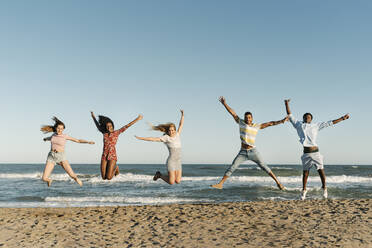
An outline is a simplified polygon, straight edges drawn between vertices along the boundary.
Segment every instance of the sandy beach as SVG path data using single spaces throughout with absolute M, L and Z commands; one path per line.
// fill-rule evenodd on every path
M 218 204 L 198 204 L 147 206 L 68 208 L 0 208 L 0 247 L 372 247 L 372 213 L 371 209 L 372 199 L 349 200 L 272 201 L 228 203 Z

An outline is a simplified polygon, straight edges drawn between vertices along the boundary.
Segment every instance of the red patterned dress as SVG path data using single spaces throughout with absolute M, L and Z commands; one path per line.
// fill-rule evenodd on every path
M 115 148 L 119 135 L 125 131 L 125 130 L 129 127 L 125 126 L 120 129 L 112 132 L 113 133 L 104 133 L 103 138 L 104 143 L 103 152 L 101 160 L 113 160 L 117 161 L 116 148 Z

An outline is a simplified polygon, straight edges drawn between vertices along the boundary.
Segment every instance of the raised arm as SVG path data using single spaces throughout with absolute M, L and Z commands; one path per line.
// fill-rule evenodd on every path
M 292 124 L 294 128 L 298 128 L 301 124 L 302 122 L 296 119 L 291 113 L 291 111 L 289 105 L 290 99 L 286 99 L 285 101 L 284 99 L 286 109 L 287 115 L 289 118 L 290 123 Z
M 291 113 L 289 105 L 290 99 L 285 99 L 287 100 L 284 100 L 287 114 L 288 115 L 292 114 Z
M 341 121 L 342 121 L 346 120 L 350 118 L 349 114 L 347 114 L 339 118 L 332 121 L 333 124 L 336 124 L 340 122 Z
M 161 139 L 158 137 L 143 137 L 135 136 L 137 139 L 147 141 L 157 142 L 161 142 Z
M 260 125 L 260 129 L 263 129 L 270 126 L 273 126 L 284 123 L 287 121 L 288 121 L 289 117 L 288 114 L 286 117 L 281 120 L 276 121 L 272 121 L 265 123 L 264 123 Z
M 135 119 L 121 128 L 119 129 L 120 133 L 124 132 L 124 131 L 137 122 L 143 118 L 144 117 L 140 114 L 139 114 L 136 119 Z
M 226 109 L 233 117 L 236 122 L 239 123 L 239 118 L 238 116 L 232 108 L 229 107 L 231 106 L 228 106 L 224 97 L 222 95 L 219 99 L 219 101 L 223 104 Z
M 98 130 L 102 133 L 104 133 L 104 130 L 102 130 L 92 110 L 91 112 L 91 116 Z
M 177 129 L 178 134 L 181 134 L 183 126 L 184 120 L 184 111 L 182 110 L 180 110 L 181 114 L 181 117 L 179 125 L 178 130 Z
M 72 137 L 68 137 L 65 139 L 78 143 L 83 143 L 90 144 L 94 144 L 96 143 L 92 141 L 88 141 L 81 139 L 77 139 Z

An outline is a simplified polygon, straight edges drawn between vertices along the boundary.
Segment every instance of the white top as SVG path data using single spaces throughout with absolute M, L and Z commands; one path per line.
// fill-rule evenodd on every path
M 306 122 L 296 120 L 292 115 L 293 114 L 289 114 L 289 119 L 292 124 L 297 131 L 298 135 L 300 139 L 300 143 L 305 147 L 308 147 L 317 146 L 316 141 L 318 133 L 318 131 L 322 130 L 322 129 L 333 125 L 333 121 L 324 122 L 316 123 L 304 123 Z
M 180 136 L 177 132 L 176 135 L 173 137 L 172 137 L 168 135 L 164 135 L 161 137 L 160 138 L 161 141 L 165 143 L 165 145 L 169 148 L 181 148 L 181 143 Z
M 254 145 L 255 143 L 255 139 L 259 129 L 261 128 L 261 124 L 253 123 L 251 124 L 253 125 L 249 125 L 244 122 L 244 120 L 239 118 L 239 122 L 240 138 L 242 143 L 250 146 L 255 147 Z

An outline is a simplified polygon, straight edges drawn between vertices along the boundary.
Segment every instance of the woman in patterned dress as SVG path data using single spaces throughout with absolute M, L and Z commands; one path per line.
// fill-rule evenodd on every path
M 128 128 L 144 117 L 140 114 L 136 119 L 119 129 L 114 131 L 114 124 L 112 120 L 108 117 L 99 115 L 98 122 L 92 111 L 91 115 L 95 124 L 98 129 L 103 135 L 103 143 L 104 141 L 103 153 L 101 159 L 101 173 L 102 179 L 107 180 L 111 180 L 114 176 L 119 174 L 119 169 L 117 165 L 116 166 L 117 160 L 117 156 L 115 147 L 119 136 L 122 133 Z

